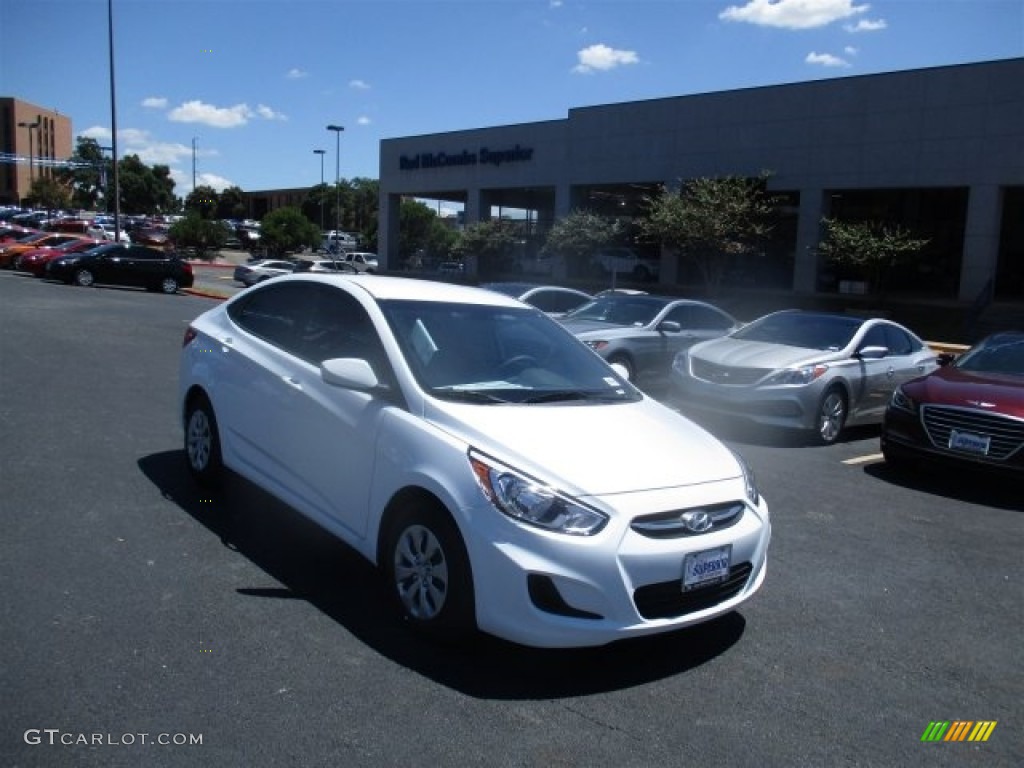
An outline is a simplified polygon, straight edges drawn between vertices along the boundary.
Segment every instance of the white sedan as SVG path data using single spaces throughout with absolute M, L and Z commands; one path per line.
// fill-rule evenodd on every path
M 197 317 L 186 330 L 180 363 L 180 409 L 188 466 L 199 483 L 215 483 L 226 468 L 240 474 L 336 535 L 380 567 L 406 623 L 430 636 L 464 636 L 476 629 L 519 643 L 544 647 L 589 646 L 686 627 L 732 611 L 756 592 L 764 580 L 771 528 L 768 508 L 742 458 L 686 418 L 645 396 L 544 312 L 486 290 L 421 280 L 363 275 L 306 274 L 287 275 L 258 285 Z

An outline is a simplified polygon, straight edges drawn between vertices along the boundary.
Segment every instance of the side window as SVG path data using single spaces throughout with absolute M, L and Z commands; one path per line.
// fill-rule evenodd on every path
M 311 284 L 310 310 L 299 330 L 299 340 L 296 355 L 317 366 L 324 360 L 335 358 L 360 358 L 368 360 L 379 377 L 385 378 L 384 364 L 386 357 L 381 340 L 367 312 L 357 300 L 345 291 L 327 285 Z
M 693 324 L 694 316 L 689 305 L 679 305 L 668 312 L 664 319 L 676 322 L 684 329 L 694 328 Z
M 888 341 L 887 345 L 890 349 L 890 353 L 896 355 L 906 355 L 915 351 L 915 345 L 909 336 L 900 329 L 893 326 L 885 326 L 885 333 Z
M 713 308 L 699 305 L 694 305 L 690 327 L 696 330 L 709 330 L 724 331 L 732 327 L 734 323 L 732 319 L 721 312 Z
M 298 329 L 311 303 L 310 286 L 302 283 L 288 283 L 269 286 L 255 291 L 244 301 L 236 302 L 227 310 L 231 319 L 244 330 L 292 354 L 296 354 L 300 336 Z
M 871 346 L 875 346 L 888 347 L 889 345 L 886 336 L 884 326 L 878 326 L 876 325 L 868 330 L 863 339 L 860 345 L 861 348 Z
M 526 300 L 527 303 L 544 312 L 553 312 L 560 311 L 557 307 L 558 304 L 556 292 L 546 290 L 542 290 L 535 293 Z

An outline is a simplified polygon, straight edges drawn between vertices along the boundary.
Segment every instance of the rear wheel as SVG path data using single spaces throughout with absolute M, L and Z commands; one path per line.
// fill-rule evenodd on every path
M 166 294 L 176 294 L 179 288 L 179 282 L 173 277 L 167 276 L 162 279 L 160 286 L 161 291 Z
M 467 636 L 475 626 L 472 580 L 468 557 L 458 529 L 445 510 L 436 503 L 422 499 L 413 499 L 405 502 L 392 521 L 384 547 L 384 567 L 389 586 L 405 619 L 418 631 L 440 640 L 458 640 Z
M 844 393 L 839 387 L 832 387 L 825 392 L 820 402 L 817 415 L 817 424 L 816 428 L 818 440 L 823 444 L 832 444 L 838 439 L 845 425 L 847 417 L 847 401 Z
M 87 269 L 79 269 L 74 273 L 73 280 L 78 286 L 87 287 L 94 285 L 95 279 L 93 273 Z
M 197 396 L 191 400 L 186 411 L 184 447 L 190 473 L 199 484 L 207 487 L 216 485 L 223 476 L 223 468 L 217 423 L 211 405 L 205 396 Z

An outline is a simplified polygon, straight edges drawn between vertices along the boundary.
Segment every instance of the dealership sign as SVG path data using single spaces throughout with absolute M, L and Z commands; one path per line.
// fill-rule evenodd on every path
M 493 150 L 482 146 L 478 152 L 463 150 L 459 153 L 451 154 L 443 152 L 421 153 L 412 156 L 400 155 L 400 170 L 409 170 L 430 169 L 460 166 L 492 165 L 497 167 L 505 163 L 524 162 L 532 159 L 533 148 L 524 148 L 517 144 L 511 149 Z

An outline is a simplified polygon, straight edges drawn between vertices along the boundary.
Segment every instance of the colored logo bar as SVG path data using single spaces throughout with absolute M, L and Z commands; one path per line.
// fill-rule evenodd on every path
M 998 721 L 931 721 L 926 728 L 920 739 L 922 742 L 957 741 L 983 742 L 988 740 Z

